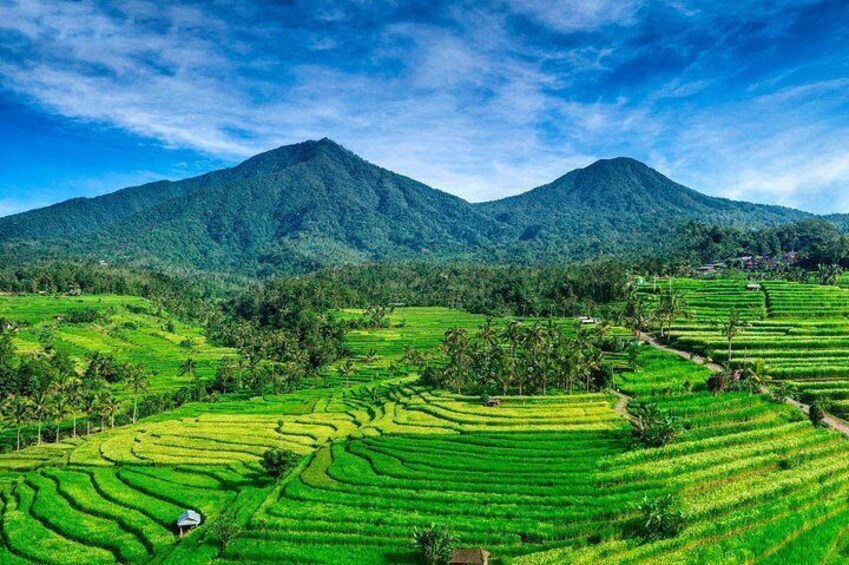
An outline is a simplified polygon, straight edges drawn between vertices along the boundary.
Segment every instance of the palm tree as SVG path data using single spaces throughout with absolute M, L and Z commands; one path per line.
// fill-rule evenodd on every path
M 661 294 L 657 308 L 655 310 L 654 315 L 660 325 L 660 334 L 663 338 L 671 329 L 672 323 L 679 317 L 692 317 L 687 308 L 682 291 L 673 289 L 670 281 L 670 288 Z
M 727 362 L 729 366 L 732 360 L 732 344 L 733 340 L 738 334 L 742 332 L 744 328 L 750 326 L 749 322 L 745 320 L 737 309 L 732 309 L 727 320 L 721 324 L 722 333 L 727 340 L 728 348 Z
M 117 398 L 113 394 L 106 392 L 102 402 L 102 408 L 104 415 L 110 418 L 110 429 L 114 429 L 115 425 L 115 415 L 119 412 L 121 405 Z
M 190 396 L 194 398 L 194 391 L 196 383 L 197 377 L 196 369 L 197 369 L 196 363 L 192 357 L 188 357 L 180 366 L 179 376 L 189 376 L 191 380 L 190 381 L 190 388 L 191 392 Z
M 68 409 L 68 401 L 61 388 L 57 387 L 51 392 L 49 399 L 50 404 L 49 409 L 49 413 L 55 424 L 55 442 L 58 443 L 60 436 L 60 425 L 62 420 Z
M 138 400 L 140 393 L 145 392 L 149 389 L 149 380 L 142 366 L 138 365 L 133 365 L 128 368 L 127 379 L 125 383 L 125 388 L 133 392 L 133 413 L 132 422 L 134 425 L 137 421 L 137 412 Z
M 65 407 L 71 411 L 73 423 L 72 432 L 73 437 L 77 437 L 77 413 L 82 397 L 82 392 L 80 380 L 76 375 L 69 375 L 64 377 L 58 386 L 58 392 L 64 397 Z
M 42 441 L 42 431 L 43 419 L 49 414 L 50 406 L 50 398 L 48 392 L 45 390 L 41 390 L 31 395 L 31 408 L 33 417 L 37 420 L 38 428 L 37 445 L 40 446 Z
M 355 368 L 352 361 L 349 359 L 338 368 L 338 374 L 345 379 L 345 386 L 346 388 L 350 386 L 349 379 L 355 373 Z
M 16 450 L 21 450 L 21 433 L 22 427 L 31 421 L 31 404 L 27 398 L 21 395 L 10 395 L 6 402 L 6 411 L 11 420 L 16 427 Z
M 370 348 L 365 357 L 365 361 L 367 365 L 373 365 L 376 361 L 378 356 L 376 351 L 374 348 Z
M 81 406 L 86 415 L 86 435 L 90 435 L 91 431 L 91 424 L 92 418 L 97 412 L 99 408 L 100 396 L 101 389 L 100 387 L 96 389 L 87 390 L 82 396 Z
M 447 331 L 443 341 L 443 345 L 449 361 L 446 367 L 445 366 L 448 385 L 457 390 L 457 394 L 461 393 L 462 386 L 466 383 L 466 379 L 471 359 L 470 354 L 470 344 L 467 331 L 464 329 L 455 327 Z

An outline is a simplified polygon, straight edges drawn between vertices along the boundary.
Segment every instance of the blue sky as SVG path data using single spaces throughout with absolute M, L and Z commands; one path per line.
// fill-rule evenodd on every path
M 475 202 L 519 193 L 600 158 L 626 155 L 642 160 L 678 181 L 709 194 L 798 207 L 818 212 L 849 211 L 849 1 L 736 0 L 732 2 L 681 0 L 518 0 L 452 2 L 429 0 L 223 2 L 0 0 L 0 216 L 77 196 L 90 196 L 161 178 L 182 178 L 234 163 L 260 151 L 310 138 L 330 137 L 369 160 Z

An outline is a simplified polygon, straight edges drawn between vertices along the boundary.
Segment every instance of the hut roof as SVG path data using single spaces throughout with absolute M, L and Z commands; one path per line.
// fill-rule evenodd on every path
M 454 551 L 451 560 L 448 562 L 452 565 L 480 565 L 487 563 L 490 553 L 482 548 L 476 548 L 472 549 L 459 549 Z
M 183 527 L 190 526 L 195 526 L 200 525 L 202 520 L 200 514 L 195 511 L 191 510 L 187 510 L 178 517 L 177 522 L 177 526 Z

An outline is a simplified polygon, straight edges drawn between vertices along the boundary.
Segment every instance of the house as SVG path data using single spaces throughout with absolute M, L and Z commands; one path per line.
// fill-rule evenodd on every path
M 590 324 L 595 324 L 596 322 L 597 321 L 593 318 L 588 316 L 580 316 L 576 319 L 583 325 Z
M 489 398 L 485 401 L 485 405 L 488 407 L 499 407 L 501 404 L 501 400 L 497 398 Z
M 109 265 L 109 263 L 105 260 L 100 260 L 99 263 L 100 266 L 104 267 Z
M 454 551 L 452 556 L 449 561 L 449 565 L 488 565 L 489 561 L 490 553 L 482 548 L 476 548 L 472 549 L 458 549 Z
M 188 532 L 201 524 L 202 520 L 200 514 L 192 510 L 187 510 L 181 514 L 176 521 L 176 524 L 179 530 L 179 534 L 181 538 Z
M 746 290 L 751 291 L 760 291 L 761 289 L 761 285 L 757 283 L 750 283 L 746 285 Z

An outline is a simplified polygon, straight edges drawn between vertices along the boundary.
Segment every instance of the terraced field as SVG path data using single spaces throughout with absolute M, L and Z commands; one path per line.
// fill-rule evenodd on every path
M 179 375 L 180 364 L 190 356 L 196 361 L 198 377 L 202 379 L 210 378 L 221 359 L 234 354 L 232 349 L 209 346 L 200 327 L 183 323 L 160 312 L 149 301 L 137 297 L 106 295 L 73 297 L 69 296 L 22 295 L 18 296 L 0 296 L 0 318 L 23 325 L 15 335 L 14 344 L 18 352 L 24 354 L 41 350 L 40 336 L 46 331 L 52 333 L 52 342 L 55 349 L 68 353 L 78 364 L 83 365 L 86 353 L 95 351 L 112 354 L 119 361 L 143 364 L 151 373 L 150 392 L 155 393 L 177 389 L 188 384 L 191 377 Z M 90 323 L 67 323 L 70 311 L 94 310 L 105 316 L 103 320 Z M 121 394 L 126 393 L 119 385 L 114 392 Z
M 655 449 L 633 449 L 628 425 L 615 396 L 603 394 L 506 398 L 498 409 L 483 407 L 477 398 L 421 388 L 414 376 L 389 378 L 378 372 L 373 381 L 240 401 L 187 405 L 176 411 L 84 439 L 0 457 L 0 468 L 9 481 L 0 488 L 0 564 L 178 563 L 306 563 L 395 564 L 416 562 L 410 542 L 412 527 L 445 523 L 465 546 L 485 546 L 502 563 L 840 563 L 849 556 L 845 533 L 849 508 L 849 445 L 841 435 L 812 428 L 799 412 L 757 396 L 734 393 L 715 398 L 706 393 L 691 393 L 686 385 L 707 379 L 705 368 L 645 346 L 640 353 L 641 369 L 617 376 L 621 388 L 638 399 L 653 401 L 687 421 L 688 431 L 672 445 Z M 351 349 L 378 350 L 375 366 L 385 366 L 402 354 L 405 340 L 434 344 L 449 323 L 475 324 L 476 317 L 434 308 L 398 311 L 408 319 L 404 327 L 360 332 L 352 336 Z M 645 544 L 631 534 L 635 502 L 669 492 L 679 495 L 689 524 L 679 537 Z M 305 456 L 298 468 L 276 485 L 259 472 L 258 456 L 270 446 L 285 446 Z M 236 510 L 244 529 L 222 552 L 207 531 L 227 508 Z M 198 509 L 207 523 L 179 541 L 171 523 L 184 508 Z
M 832 411 L 838 416 L 849 416 L 849 304 L 849 290 L 838 287 L 777 281 L 762 282 L 763 292 L 746 291 L 744 280 L 699 281 L 682 279 L 675 282 L 676 287 L 685 289 L 687 301 L 696 316 L 691 320 L 682 320 L 673 327 L 672 338 L 677 347 L 709 356 L 721 362 L 727 360 L 727 343 L 715 323 L 727 318 L 731 308 L 738 308 L 751 323 L 733 342 L 736 360 L 763 361 L 766 373 L 773 378 L 791 382 L 807 400 L 827 400 L 833 404 Z M 762 313 L 754 306 L 759 300 L 763 307 Z M 747 301 L 751 306 L 741 308 Z

